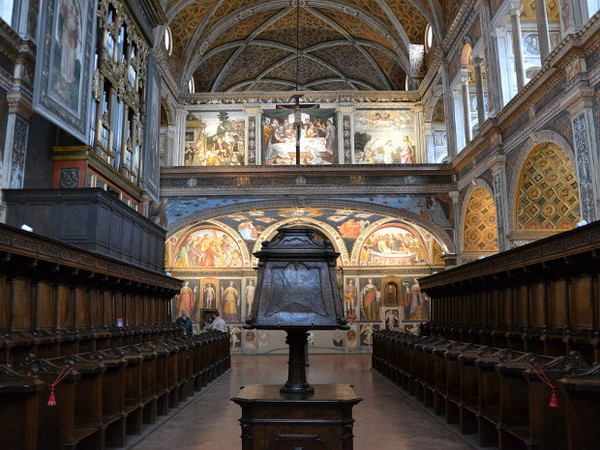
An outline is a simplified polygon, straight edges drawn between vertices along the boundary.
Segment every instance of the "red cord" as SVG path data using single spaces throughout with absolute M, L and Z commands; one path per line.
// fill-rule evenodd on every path
M 49 396 L 47 406 L 56 406 L 55 387 L 57 385 L 73 370 L 73 367 L 64 367 L 59 374 L 53 383 L 49 383 L 41 379 L 36 374 L 36 378 L 40 379 L 41 382 L 49 386 Z
M 556 393 L 556 386 L 553 385 L 539 364 L 535 365 L 531 364 L 531 368 L 541 381 L 549 387 L 551 388 L 551 395 L 549 403 L 549 407 L 555 408 L 559 407 L 558 399 Z

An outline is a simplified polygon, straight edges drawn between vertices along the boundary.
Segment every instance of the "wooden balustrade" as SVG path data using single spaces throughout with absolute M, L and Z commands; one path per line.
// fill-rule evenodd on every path
M 594 448 L 600 440 L 600 429 L 593 424 L 600 410 L 600 364 L 592 369 L 579 353 L 573 352 L 566 356 L 541 355 L 448 340 L 439 336 L 417 336 L 391 331 L 374 333 L 373 367 L 428 407 L 433 407 L 433 412 L 444 418 L 447 423 L 457 425 L 461 433 L 477 435 L 479 446 L 497 446 L 501 449 L 575 449 Z M 556 405 L 552 394 L 556 391 Z

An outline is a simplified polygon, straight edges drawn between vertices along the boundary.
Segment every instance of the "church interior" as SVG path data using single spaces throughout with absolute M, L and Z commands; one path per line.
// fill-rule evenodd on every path
M 0 0 L 0 411 L 0 424 L 10 424 L 0 440 L 0 449 L 95 449 L 128 447 L 161 448 L 172 438 L 159 434 L 187 410 L 209 408 L 202 396 L 225 403 L 235 414 L 227 432 L 245 448 L 352 448 L 352 422 L 345 423 L 341 441 L 261 445 L 239 430 L 240 408 L 229 401 L 233 391 L 209 397 L 218 384 L 260 382 L 271 374 L 260 365 L 283 360 L 289 349 L 285 330 L 252 328 L 246 322 L 258 309 L 263 281 L 257 252 L 275 242 L 281 229 L 305 227 L 321 234 L 337 253 L 334 271 L 345 326 L 308 331 L 309 376 L 347 381 L 364 400 L 356 406 L 355 448 L 375 448 L 360 418 L 377 427 L 370 411 L 394 411 L 403 434 L 412 433 L 402 415 L 424 414 L 432 426 L 415 440 L 381 436 L 380 448 L 420 448 L 434 434 L 441 448 L 600 449 L 600 432 L 595 425 L 600 407 L 600 1 L 587 0 Z M 369 389 L 390 388 L 375 404 L 358 372 L 374 377 Z M 232 448 L 198 441 L 181 442 L 181 448 Z M 225 321 L 226 334 L 212 329 L 215 314 Z M 191 333 L 174 323 L 183 315 L 191 320 Z M 331 367 L 327 377 L 314 365 Z

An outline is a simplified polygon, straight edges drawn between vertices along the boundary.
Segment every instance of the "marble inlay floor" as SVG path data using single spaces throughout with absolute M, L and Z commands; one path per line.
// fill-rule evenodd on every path
M 357 395 L 364 399 L 353 410 L 355 420 L 354 431 L 354 449 L 359 450 L 392 450 L 468 449 L 473 448 L 432 416 L 403 395 L 399 388 L 371 368 L 371 355 L 311 355 L 307 378 L 310 384 L 345 383 L 353 385 Z M 192 398 L 176 413 L 171 415 L 152 431 L 130 443 L 130 448 L 142 450 L 161 450 L 167 448 L 182 450 L 202 449 L 221 450 L 241 448 L 239 419 L 241 414 L 241 408 L 229 400 L 239 392 L 240 386 L 248 384 L 283 384 L 287 378 L 287 356 L 277 355 L 262 355 L 258 356 L 234 355 L 232 359 L 232 369 Z

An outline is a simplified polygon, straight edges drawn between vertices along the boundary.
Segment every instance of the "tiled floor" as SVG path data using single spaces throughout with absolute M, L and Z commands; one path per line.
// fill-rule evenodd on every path
M 355 420 L 354 431 L 354 448 L 358 450 L 399 450 L 466 449 L 473 448 L 425 411 L 406 398 L 397 387 L 371 368 L 371 355 L 311 355 L 307 378 L 310 384 L 345 383 L 353 385 L 357 395 L 364 399 L 353 410 Z M 148 434 L 139 439 L 131 448 L 142 450 L 167 449 L 187 450 L 196 449 L 225 450 L 241 448 L 239 419 L 241 414 L 241 408 L 229 400 L 239 392 L 240 386 L 247 384 L 283 384 L 287 378 L 287 356 L 277 355 L 243 356 L 232 356 L 232 369 L 218 380 L 197 394 L 175 414 L 171 414 L 165 421 Z

